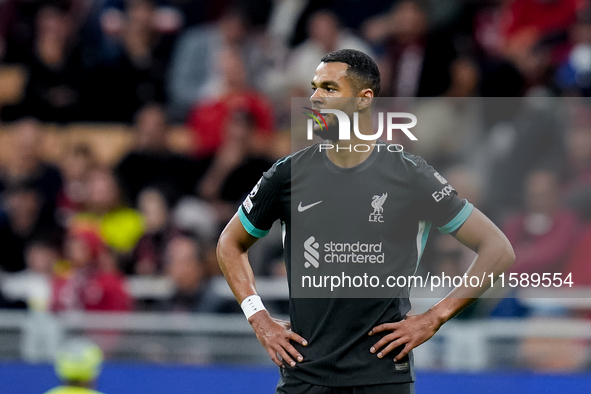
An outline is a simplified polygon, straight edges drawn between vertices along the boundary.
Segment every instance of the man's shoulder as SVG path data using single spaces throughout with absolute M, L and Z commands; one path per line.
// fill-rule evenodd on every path
M 319 151 L 318 147 L 325 142 L 319 142 L 312 145 L 303 148 L 296 152 L 284 157 L 280 161 L 285 160 L 294 162 L 303 158 L 311 157 L 315 155 Z
M 321 144 L 318 143 L 302 149 L 292 154 L 285 156 L 278 160 L 274 163 L 270 170 L 272 173 L 276 173 L 287 177 L 291 177 L 291 169 L 294 164 L 299 164 L 314 157 L 318 151 L 317 146 Z
M 381 159 L 382 160 L 388 161 L 391 166 L 394 166 L 397 171 L 407 172 L 411 174 L 417 171 L 425 164 L 425 160 L 420 156 L 413 154 L 406 150 L 405 151 L 403 146 L 399 144 L 395 144 L 378 140 L 376 143 L 376 148 Z

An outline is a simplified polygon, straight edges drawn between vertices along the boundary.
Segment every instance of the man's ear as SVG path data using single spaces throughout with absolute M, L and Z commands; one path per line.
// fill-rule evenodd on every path
M 371 105 L 374 98 L 374 94 L 372 90 L 370 89 L 364 89 L 359 92 L 359 94 L 357 98 L 357 111 L 360 112 L 370 108 Z

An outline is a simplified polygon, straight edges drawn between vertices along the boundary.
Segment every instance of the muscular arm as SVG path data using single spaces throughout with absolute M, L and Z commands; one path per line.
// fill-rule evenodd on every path
M 396 356 L 395 361 L 405 356 L 414 348 L 431 338 L 443 324 L 458 314 L 484 293 L 490 287 L 486 286 L 481 287 L 459 286 L 454 289 L 443 299 L 426 312 L 420 315 L 410 316 L 405 320 L 397 323 L 386 323 L 374 328 L 369 334 L 370 335 L 385 331 L 392 331 L 375 344 L 370 350 L 371 354 L 379 351 L 378 357 L 383 357 L 394 349 L 404 345 L 404 349 Z M 477 256 L 467 271 L 466 275 L 482 277 L 483 273 L 489 274 L 493 273 L 495 278 L 510 267 L 515 259 L 515 255 L 509 241 L 497 226 L 478 210 L 476 208 L 461 227 L 455 236 L 457 240 L 477 253 Z
M 478 210 L 475 210 L 458 231 L 455 238 L 467 247 L 476 252 L 477 256 L 466 272 L 468 276 L 475 276 L 482 277 L 483 272 L 488 276 L 491 272 L 495 278 L 508 269 L 516 259 L 512 246 L 500 229 Z M 483 294 L 490 286 L 477 287 L 463 286 L 454 289 L 442 300 L 429 310 L 443 324 L 458 314 Z
M 236 299 L 240 304 L 247 297 L 251 295 L 257 294 L 254 275 L 248 259 L 247 251 L 258 239 L 248 234 L 242 225 L 237 215 L 234 215 L 220 236 L 217 247 L 217 257 L 219 265 Z
M 240 303 L 249 296 L 257 294 L 254 275 L 248 259 L 247 250 L 259 239 L 252 236 L 243 228 L 238 215 L 234 215 L 220 236 L 217 247 L 217 254 L 218 262 L 227 281 L 236 299 Z M 267 311 L 263 310 L 252 315 L 248 320 L 261 343 L 265 348 L 274 362 L 281 367 L 285 367 L 282 360 L 291 366 L 295 366 L 294 358 L 299 362 L 303 361 L 303 357 L 292 345 L 289 341 L 296 341 L 304 346 L 308 345 L 307 341 L 297 334 L 291 331 L 289 323 L 271 317 Z

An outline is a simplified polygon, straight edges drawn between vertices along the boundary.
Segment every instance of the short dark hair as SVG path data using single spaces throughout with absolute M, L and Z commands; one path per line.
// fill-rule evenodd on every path
M 350 49 L 341 49 L 329 53 L 321 58 L 321 62 L 327 63 L 334 62 L 340 62 L 348 65 L 347 74 L 353 85 L 358 91 L 362 89 L 369 88 L 374 92 L 374 96 L 379 96 L 380 88 L 380 73 L 377 65 L 373 59 L 368 55 L 358 50 Z

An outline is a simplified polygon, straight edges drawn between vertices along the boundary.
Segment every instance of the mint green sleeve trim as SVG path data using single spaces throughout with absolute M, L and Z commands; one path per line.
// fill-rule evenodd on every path
M 466 202 L 464 206 L 456 216 L 450 221 L 442 227 L 438 227 L 438 230 L 443 234 L 447 234 L 452 232 L 456 230 L 465 222 L 472 212 L 474 208 L 473 204 L 472 204 L 465 200 Z
M 239 218 L 243 226 L 248 233 L 253 236 L 258 238 L 262 238 L 268 234 L 270 230 L 262 230 L 255 227 L 249 220 L 246 216 L 243 211 L 242 206 L 240 206 L 238 212 Z

